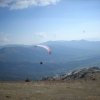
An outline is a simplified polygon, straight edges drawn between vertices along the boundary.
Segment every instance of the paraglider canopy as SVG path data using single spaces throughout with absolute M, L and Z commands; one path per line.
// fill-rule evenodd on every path
M 36 45 L 33 47 L 33 51 L 36 47 L 41 47 L 46 49 L 50 55 L 51 53 L 51 51 L 49 47 L 44 45 Z
M 51 53 L 51 51 L 49 47 L 44 45 L 36 45 L 32 48 L 33 52 L 36 47 L 41 47 L 47 50 L 50 55 Z M 43 63 L 44 62 L 40 62 L 41 66 Z

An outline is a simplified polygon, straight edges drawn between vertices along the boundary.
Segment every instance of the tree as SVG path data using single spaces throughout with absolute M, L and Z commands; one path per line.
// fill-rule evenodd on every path
M 25 82 L 30 82 L 30 79 L 28 78 L 26 78 Z

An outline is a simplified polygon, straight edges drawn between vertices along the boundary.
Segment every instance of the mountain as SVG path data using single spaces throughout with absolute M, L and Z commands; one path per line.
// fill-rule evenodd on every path
M 100 68 L 96 67 L 89 67 L 91 68 L 86 68 L 78 70 L 75 70 L 71 72 L 64 75 L 52 77 L 53 78 L 46 77 L 41 80 L 60 80 L 64 81 L 69 80 L 83 80 L 83 79 L 87 81 L 88 80 L 100 80 Z
M 98 55 L 100 55 L 100 42 L 93 42 L 82 40 L 78 41 L 74 41 L 74 40 L 72 41 L 49 41 L 41 44 L 43 44 L 48 45 L 50 48 L 52 52 L 51 56 L 50 54 L 49 56 L 48 54 L 44 48 L 36 48 L 36 50 L 32 51 L 33 46 L 16 45 L 7 46 L 0 49 L 0 58 L 1 58 L 0 60 L 7 61 L 12 61 L 10 62 L 15 61 L 13 62 L 20 61 L 27 61 L 36 62 L 40 60 L 40 61 L 51 62 L 65 62 L 70 60 L 74 60 L 85 59 L 97 56 Z
M 87 68 L 80 70 L 72 71 L 72 72 L 67 74 L 66 76 L 61 79 L 63 80 L 75 79 L 79 79 L 92 80 L 96 80 L 100 79 L 100 68 L 96 67 L 91 67 L 93 68 Z
M 52 53 L 50 56 L 46 50 L 46 49 L 38 47 L 33 51 L 32 48 L 35 46 L 19 45 L 10 45 L 2 46 L 0 50 L 0 80 L 23 80 L 27 77 L 28 77 L 33 80 L 37 80 L 42 78 L 46 76 L 50 76 L 52 77 L 56 75 L 57 74 L 62 74 L 67 73 L 71 70 L 87 67 L 98 66 L 100 66 L 100 41 L 90 41 L 82 40 L 78 41 L 72 40 L 74 41 L 50 41 L 42 43 L 40 43 L 50 47 Z M 40 62 L 44 62 L 43 63 L 41 66 Z

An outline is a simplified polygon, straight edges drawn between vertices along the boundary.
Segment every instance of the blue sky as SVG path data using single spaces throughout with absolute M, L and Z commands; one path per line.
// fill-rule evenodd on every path
M 38 44 L 42 42 L 48 41 L 63 40 L 78 40 L 82 39 L 91 40 L 93 41 L 100 40 L 100 0 L 0 0 L 0 45 L 11 44 Z

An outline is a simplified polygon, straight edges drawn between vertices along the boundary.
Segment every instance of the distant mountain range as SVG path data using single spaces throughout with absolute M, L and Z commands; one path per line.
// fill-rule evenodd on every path
M 33 45 L 10 45 L 0 46 L 0 80 L 23 80 L 27 77 L 32 78 L 30 79 L 35 80 L 43 78 L 45 76 L 53 76 L 57 74 L 63 74 L 68 72 L 71 70 L 78 69 L 84 67 L 96 66 L 100 66 L 100 41 L 90 41 L 82 40 L 78 41 L 72 40 L 74 41 L 50 41 L 43 43 L 40 44 L 45 45 L 46 45 L 50 47 L 52 53 L 49 55 L 47 51 L 43 48 L 37 47 L 33 52 L 32 49 L 35 46 Z M 42 66 L 41 64 L 40 66 L 40 62 L 43 62 Z
M 13 62 L 20 61 L 18 62 L 27 61 L 36 62 L 40 61 L 51 62 L 65 62 L 71 60 L 87 59 L 88 58 L 94 57 L 100 54 L 100 42 L 91 42 L 83 40 L 78 41 L 74 41 L 75 40 L 71 41 L 49 41 L 41 44 L 47 45 L 51 48 L 52 54 L 50 55 L 48 55 L 47 51 L 45 49 L 41 48 L 36 48 L 36 50 L 32 51 L 33 46 L 19 45 L 6 45 L 4 48 L 3 45 L 1 49 L 0 50 L 0 60 L 3 61 L 8 61 L 6 62 L 10 61 Z

